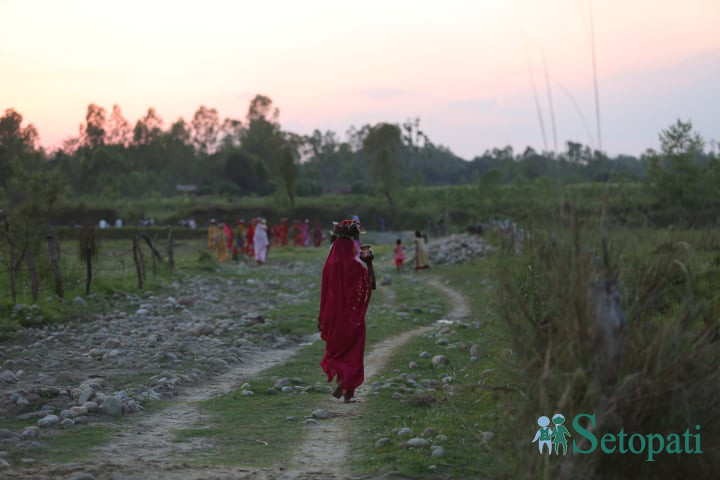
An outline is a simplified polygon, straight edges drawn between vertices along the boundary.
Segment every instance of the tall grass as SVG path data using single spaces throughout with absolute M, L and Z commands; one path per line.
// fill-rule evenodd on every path
M 558 214 L 552 223 L 533 227 L 518 256 L 507 251 L 507 266 L 501 274 L 503 285 L 498 301 L 499 312 L 513 335 L 515 362 L 510 371 L 519 393 L 509 404 L 508 425 L 515 443 L 505 446 L 518 452 L 514 477 L 539 478 L 720 478 L 720 357 L 720 296 L 714 287 L 720 277 L 708 245 L 717 245 L 716 234 L 653 233 L 647 230 L 614 234 L 606 225 L 582 223 L 572 208 Z M 578 448 L 587 449 L 590 443 L 573 433 L 567 456 L 538 455 L 537 444 L 530 444 L 539 415 L 564 414 L 568 429 L 574 416 L 581 413 L 597 415 L 594 429 L 582 422 L 599 439 L 606 433 L 669 434 L 698 433 L 694 426 L 700 424 L 703 454 L 656 454 L 654 463 L 647 462 L 647 454 L 604 454 L 599 447 L 592 454 L 572 454 L 572 440 L 578 441 Z

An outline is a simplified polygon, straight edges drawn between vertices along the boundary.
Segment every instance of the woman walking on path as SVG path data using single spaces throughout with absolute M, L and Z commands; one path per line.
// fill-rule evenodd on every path
M 416 246 L 415 255 L 415 270 L 428 269 L 429 267 L 429 257 L 425 248 L 425 240 L 422 234 L 418 230 L 415 233 L 416 238 L 415 241 Z
M 359 222 L 349 219 L 335 225 L 333 232 L 337 237 L 331 248 L 322 272 L 321 297 L 318 324 L 322 339 L 326 342 L 326 350 L 321 366 L 327 375 L 329 383 L 337 377 L 337 387 L 333 395 L 337 398 L 343 396 L 346 403 L 350 402 L 356 389 L 364 380 L 363 356 L 365 345 L 365 315 L 375 283 L 372 250 L 360 248 L 359 237 L 362 228 Z

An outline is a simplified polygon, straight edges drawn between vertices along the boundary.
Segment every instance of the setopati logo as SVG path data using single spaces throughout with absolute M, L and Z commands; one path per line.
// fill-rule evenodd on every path
M 646 455 L 646 461 L 655 461 L 655 456 L 663 454 L 702 454 L 700 432 L 700 425 L 695 425 L 695 429 L 698 433 L 691 433 L 689 428 L 682 434 L 671 433 L 665 436 L 656 433 L 646 434 L 635 433 L 629 434 L 622 429 L 616 433 L 604 433 L 598 441 L 597 435 L 579 424 L 582 419 L 589 420 L 591 427 L 595 427 L 595 415 L 579 414 L 574 417 L 572 424 L 575 436 L 563 425 L 565 418 L 562 414 L 554 414 L 551 421 L 547 416 L 538 417 L 537 423 L 540 427 L 531 443 L 538 442 L 538 447 L 541 455 L 547 446 L 547 455 L 552 455 L 554 446 L 555 455 L 567 454 L 568 448 L 566 436 L 572 438 L 572 454 L 589 454 L 595 452 L 599 446 L 601 451 L 606 454 L 627 454 Z M 574 439 L 583 438 L 589 440 L 589 445 L 581 448 Z

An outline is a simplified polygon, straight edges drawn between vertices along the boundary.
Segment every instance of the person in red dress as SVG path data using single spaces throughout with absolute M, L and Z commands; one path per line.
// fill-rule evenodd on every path
M 362 228 L 359 222 L 352 220 L 346 220 L 336 224 L 333 232 L 338 236 L 331 248 L 322 272 L 320 308 L 318 319 L 318 328 L 321 333 L 321 337 L 326 343 L 326 351 L 320 365 L 328 377 L 328 383 L 337 378 L 337 387 L 333 394 L 337 398 L 344 397 L 344 402 L 349 403 L 354 395 L 355 389 L 363 383 L 364 379 L 363 359 L 366 333 L 365 316 L 372 292 L 376 287 L 373 266 L 373 255 L 371 249 L 360 249 L 359 238 Z
M 255 230 L 257 223 L 257 219 L 252 219 L 251 224 L 247 230 L 246 237 L 246 254 L 249 256 L 254 256 L 254 236 Z
M 286 218 L 281 218 L 280 235 L 281 245 L 283 246 L 287 246 L 288 244 L 288 219 Z
M 280 246 L 281 238 L 281 228 L 280 224 L 275 224 L 272 228 L 272 244 L 275 248 L 276 247 Z

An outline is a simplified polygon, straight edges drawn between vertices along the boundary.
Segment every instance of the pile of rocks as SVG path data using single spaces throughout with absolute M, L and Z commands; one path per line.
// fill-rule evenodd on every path
M 431 242 L 428 247 L 428 251 L 432 263 L 439 264 L 457 264 L 466 262 L 474 258 L 487 256 L 496 249 L 490 245 L 481 237 L 476 235 L 462 234 L 456 234 Z
M 445 456 L 445 451 L 442 444 L 448 441 L 448 437 L 439 433 L 435 428 L 429 427 L 418 435 L 409 427 L 397 427 L 392 430 L 392 435 L 378 439 L 375 444 L 375 449 L 381 449 L 387 446 L 394 444 L 402 448 L 419 449 L 427 449 L 431 457 L 438 458 Z

